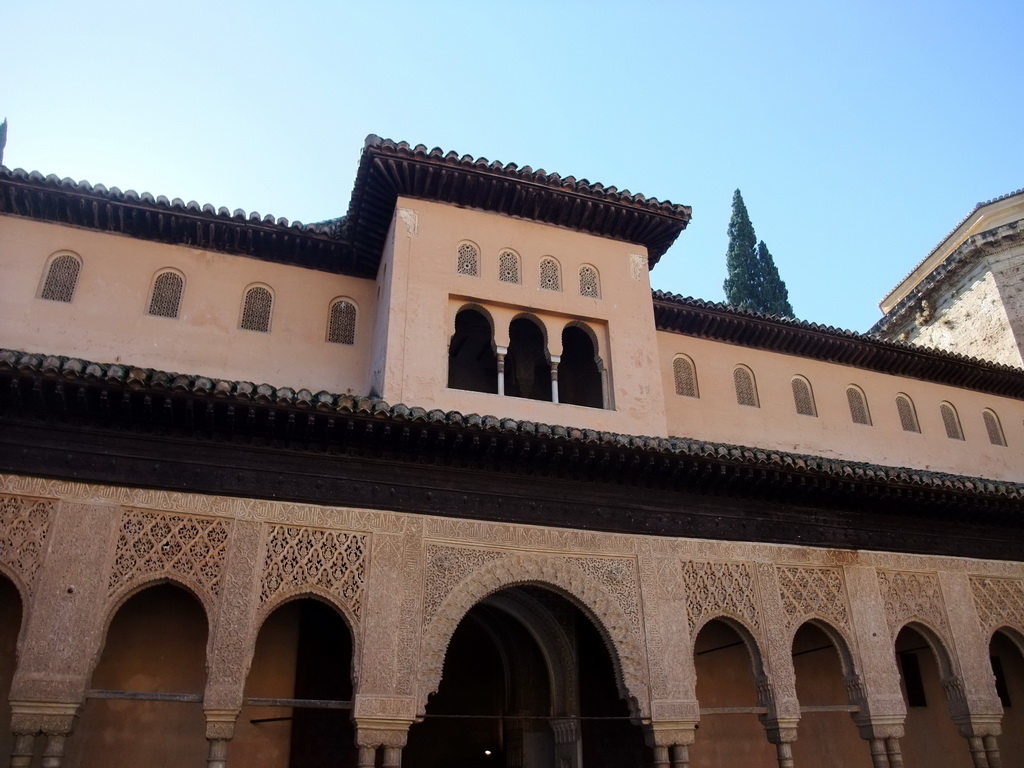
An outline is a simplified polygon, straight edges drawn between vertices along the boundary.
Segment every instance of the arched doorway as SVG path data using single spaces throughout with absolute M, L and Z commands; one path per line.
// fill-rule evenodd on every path
M 835 630 L 829 627 L 830 633 L 811 621 L 800 626 L 793 638 L 792 655 L 797 697 L 801 707 L 801 716 L 797 739 L 792 746 L 795 764 L 829 766 L 833 768 L 872 768 L 869 744 L 861 738 L 855 724 L 849 716 L 851 705 L 848 698 L 844 677 L 852 672 L 849 654 L 844 644 L 841 649 L 831 635 Z
M 10 729 L 11 713 L 9 699 L 12 681 L 16 666 L 17 652 L 17 645 L 22 619 L 22 602 L 16 586 L 5 576 L 0 575 L 0 760 L 7 758 L 10 754 L 13 746 L 13 737 Z
M 260 628 L 245 688 L 245 704 L 239 716 L 234 736 L 229 746 L 229 764 L 254 768 L 355 768 L 357 755 L 350 706 L 353 692 L 351 675 L 352 637 L 346 622 L 338 612 L 319 600 L 305 598 L 285 603 L 270 614 Z
M 109 625 L 101 655 L 91 677 L 90 689 L 77 726 L 68 741 L 65 768 L 104 768 L 112 763 L 162 768 L 204 764 L 207 753 L 202 697 L 206 678 L 207 621 L 203 606 L 189 591 L 168 583 L 151 586 L 132 596 L 118 609 Z
M 602 376 L 598 365 L 595 344 L 588 331 L 578 325 L 569 325 L 564 328 L 562 335 L 563 350 L 558 369 L 559 402 L 597 408 L 603 408 L 604 402 Z
M 640 766 L 649 762 L 640 727 L 631 723 L 628 705 L 619 696 L 614 666 L 605 641 L 593 622 L 569 600 L 538 585 L 503 589 L 479 602 L 462 618 L 448 645 L 439 689 L 428 701 L 424 721 L 412 726 L 403 756 L 404 768 L 581 768 L 617 768 L 624 765 Z
M 529 317 L 520 317 L 513 320 L 509 327 L 510 340 L 505 362 L 505 395 L 547 401 L 552 400 L 551 375 L 551 368 L 546 346 L 546 340 L 539 322 Z
M 701 717 L 693 746 L 690 750 L 691 768 L 718 768 L 722 766 L 771 766 L 777 764 L 776 749 L 767 739 L 764 728 L 759 719 L 758 700 L 755 677 L 761 675 L 753 641 L 743 629 L 725 620 L 712 620 L 701 628 L 695 640 L 696 692 L 701 711 Z
M 497 361 L 494 345 L 491 321 L 481 312 L 472 308 L 463 308 L 457 313 L 455 321 L 455 331 L 449 343 L 448 374 L 448 388 L 497 394 L 498 388 Z
M 930 768 L 934 766 L 951 764 L 951 755 L 957 764 L 970 765 L 967 742 L 958 732 L 950 717 L 942 679 L 949 674 L 949 664 L 945 649 L 931 631 L 920 625 L 907 625 L 899 633 L 894 644 L 901 687 L 907 709 L 904 738 L 900 742 L 906 768 Z
M 1001 723 L 1002 734 L 997 738 L 1004 768 L 1024 768 L 1024 636 L 1011 629 L 1002 629 L 994 633 L 989 646 L 990 659 L 997 692 L 1003 708 L 1003 715 Z

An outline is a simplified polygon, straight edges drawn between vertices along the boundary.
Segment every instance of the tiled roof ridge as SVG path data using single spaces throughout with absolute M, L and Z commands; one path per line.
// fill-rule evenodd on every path
M 887 331 L 894 325 L 904 321 L 909 313 L 914 310 L 924 294 L 928 293 L 936 286 L 965 268 L 977 251 L 995 242 L 1015 238 L 1024 237 L 1024 223 L 1018 221 L 1005 224 L 969 236 L 911 290 L 873 325 L 868 333 L 879 334 Z
M 620 190 L 615 186 L 607 186 L 599 182 L 591 182 L 587 179 L 578 179 L 574 176 L 563 176 L 556 172 L 549 173 L 542 169 L 535 170 L 529 165 L 520 167 L 517 163 L 504 163 L 498 160 L 490 161 L 486 157 L 475 158 L 467 154 L 460 155 L 453 151 L 445 151 L 437 146 L 429 150 L 424 144 L 412 145 L 404 141 L 396 141 L 371 134 L 365 139 L 364 150 L 375 150 L 395 154 L 429 159 L 433 161 L 516 178 L 520 180 L 580 193 L 591 196 L 645 208 L 652 211 L 689 217 L 692 212 L 691 206 L 664 201 L 638 193 L 632 193 L 628 189 Z
M 653 299 L 691 308 L 716 311 L 739 317 L 744 317 L 778 324 L 801 330 L 828 335 L 856 342 L 884 347 L 894 351 L 928 355 L 952 362 L 981 367 L 1002 373 L 1018 374 L 1024 377 L 1024 369 L 961 354 L 895 340 L 888 340 L 875 335 L 875 330 L 882 321 L 865 334 L 859 332 L 799 319 L 776 315 L 740 308 L 720 302 L 716 302 L 689 297 L 660 290 L 652 290 Z
M 275 217 L 271 214 L 261 215 L 258 211 L 247 212 L 240 208 L 231 210 L 224 206 L 216 207 L 208 203 L 201 205 L 194 200 L 186 202 L 179 198 L 169 199 L 163 195 L 156 196 L 148 192 L 139 193 L 132 189 L 122 191 L 118 186 L 108 187 L 101 183 L 93 184 L 86 180 L 75 180 L 69 177 L 61 178 L 54 174 L 44 175 L 38 171 L 27 171 L 21 168 L 13 169 L 0 165 L 0 178 L 63 190 L 74 194 L 89 195 L 121 203 L 139 203 L 184 213 L 215 217 L 223 220 L 244 221 L 289 229 L 315 235 L 334 234 L 335 228 L 323 226 L 333 224 L 336 220 L 306 224 L 298 220 L 291 221 L 283 217 Z
M 1000 195 L 989 200 L 976 203 L 974 207 L 954 225 L 952 229 L 889 290 L 886 297 L 901 285 L 931 257 L 946 241 L 980 209 L 1024 193 L 1024 186 L 1022 188 Z
M 0 349 L 0 369 L 60 378 L 102 381 L 132 389 L 151 389 L 288 407 L 306 408 L 398 421 L 420 422 L 465 429 L 517 434 L 526 437 L 566 441 L 582 444 L 712 460 L 733 465 L 761 466 L 848 481 L 870 482 L 942 490 L 1008 499 L 1024 499 L 1024 483 L 844 460 L 681 437 L 638 436 L 492 416 L 390 404 L 379 398 L 297 389 L 142 368 L 122 363 L 104 364 L 73 357 Z

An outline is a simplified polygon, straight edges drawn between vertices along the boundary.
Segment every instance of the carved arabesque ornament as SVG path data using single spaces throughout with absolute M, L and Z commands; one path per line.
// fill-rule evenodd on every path
M 849 611 L 844 581 L 841 570 L 837 568 L 822 567 L 776 566 L 777 573 L 787 629 L 792 629 L 813 616 L 827 620 L 840 629 L 849 631 Z
M 1019 579 L 972 576 L 970 582 L 975 604 L 982 625 L 988 635 L 1003 626 L 1009 626 L 1024 634 L 1024 581 Z
M 946 612 L 937 574 L 927 573 L 878 570 L 877 575 L 888 624 L 894 638 L 900 629 L 907 623 L 914 620 L 919 620 L 941 634 L 944 641 L 948 643 L 950 635 Z
M 755 577 L 751 564 L 744 563 L 684 561 L 682 570 L 687 597 L 687 614 L 691 630 L 701 624 L 706 617 L 727 614 L 741 620 L 751 629 L 760 631 L 760 620 L 755 595 Z
M 507 556 L 507 552 L 441 545 L 430 545 L 426 547 L 423 617 L 424 626 L 428 625 L 435 615 L 446 597 L 470 574 L 484 565 Z
M 8 495 L 0 495 L 0 560 L 14 571 L 30 593 L 37 573 L 42 563 L 47 539 L 54 512 L 54 502 L 50 500 L 34 499 Z
M 126 585 L 149 576 L 164 574 L 176 576 L 209 595 L 216 596 L 220 594 L 220 579 L 224 564 L 230 528 L 225 521 L 214 518 L 151 512 L 129 508 L 122 511 L 114 560 L 108 582 L 108 590 L 112 595 Z
M 311 587 L 316 587 L 339 599 L 349 610 L 355 619 L 360 619 L 365 595 L 367 536 L 363 534 L 279 525 L 271 526 L 268 534 L 259 604 L 265 604 L 282 595 L 307 591 Z
M 437 689 L 440 682 L 447 646 L 458 624 L 470 609 L 486 597 L 502 589 L 527 584 L 546 585 L 571 598 L 588 612 L 606 639 L 617 672 L 620 695 L 631 701 L 631 708 L 645 717 L 649 701 L 645 657 L 638 630 L 628 615 L 638 609 L 624 610 L 619 601 L 624 595 L 621 589 L 617 595 L 600 582 L 622 577 L 622 558 L 615 558 L 616 564 L 593 565 L 587 573 L 575 561 L 585 559 L 548 555 L 530 555 L 523 553 L 507 553 L 480 566 L 460 582 L 442 601 L 425 627 L 421 648 L 418 706 L 420 712 L 425 711 L 427 697 Z M 625 569 L 632 574 L 632 583 L 636 585 L 635 563 Z M 630 601 L 638 602 L 638 595 L 634 588 Z M 428 583 L 436 576 L 428 570 L 426 576 Z M 593 558 L 595 562 L 614 558 Z M 603 571 L 604 577 L 591 575 Z

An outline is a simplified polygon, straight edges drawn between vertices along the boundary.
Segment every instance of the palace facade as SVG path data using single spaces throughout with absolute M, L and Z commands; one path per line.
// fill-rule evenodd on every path
M 161 768 L 437 767 L 543 768 L 773 766 L 1024 768 L 1024 377 L 1016 328 L 1024 326 L 1024 194 L 981 205 L 883 303 L 884 318 L 868 336 L 652 291 L 649 274 L 690 221 L 691 209 L 571 177 L 368 137 L 345 217 L 310 225 L 0 167 L 0 757 L 14 767 L 78 768 L 122 761 Z

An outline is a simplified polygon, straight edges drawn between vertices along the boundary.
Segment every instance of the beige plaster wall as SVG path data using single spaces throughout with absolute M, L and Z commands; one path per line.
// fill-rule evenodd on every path
M 373 282 L 231 255 L 157 243 L 4 216 L 0 218 L 0 346 L 34 352 L 75 356 L 106 363 L 123 361 L 138 366 L 320 391 L 364 393 L 367 388 L 369 349 L 373 331 L 376 290 Z M 81 257 L 82 266 L 72 303 L 38 299 L 48 258 L 57 251 L 70 251 Z M 153 278 L 166 267 L 184 274 L 185 285 L 179 318 L 173 319 L 147 315 Z M 239 329 L 244 290 L 255 282 L 269 286 L 275 294 L 270 333 Z M 356 344 L 352 346 L 325 342 L 330 301 L 343 295 L 357 304 Z
M 665 434 L 661 381 L 647 374 L 657 366 L 653 313 L 645 250 L 639 246 L 503 216 L 417 200 L 399 199 L 394 223 L 387 347 L 387 369 L 382 392 L 385 400 L 432 408 L 482 413 L 633 434 Z M 567 322 L 583 321 L 599 336 L 599 355 L 606 368 L 612 409 L 593 409 L 447 389 L 447 352 L 458 309 L 468 303 L 485 307 L 495 322 L 495 345 L 508 346 L 508 324 L 519 312 L 532 312 L 545 324 L 550 355 L 561 355 L 561 331 Z M 457 247 L 466 240 L 478 246 L 482 264 L 479 277 L 456 273 Z M 520 255 L 522 282 L 517 285 L 498 281 L 498 253 L 510 248 Z M 561 266 L 562 291 L 539 289 L 539 264 L 544 256 L 554 257 Z M 599 271 L 601 299 L 579 296 L 578 271 L 586 263 Z
M 1001 397 L 794 356 L 751 349 L 665 332 L 657 332 L 669 430 L 672 435 L 856 461 L 1024 482 L 1024 401 Z M 686 354 L 695 364 L 699 398 L 675 395 L 672 361 L 677 354 Z M 732 373 L 739 363 L 753 371 L 761 407 L 738 406 Z M 791 379 L 800 374 L 810 382 L 817 410 L 817 417 L 796 414 Z M 846 391 L 852 383 L 865 393 L 872 426 L 852 423 Z M 922 433 L 903 432 L 894 398 L 902 392 L 913 400 Z M 957 409 L 965 440 L 947 439 L 938 406 L 946 400 Z M 981 414 L 988 407 L 999 416 L 1007 447 L 991 445 Z

